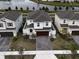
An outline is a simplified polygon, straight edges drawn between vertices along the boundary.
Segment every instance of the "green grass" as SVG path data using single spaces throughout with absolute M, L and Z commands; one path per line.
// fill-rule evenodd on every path
M 68 37 L 67 39 L 62 39 L 58 34 L 56 39 L 53 40 L 55 41 L 52 41 L 52 46 L 54 50 L 73 50 L 74 45 L 76 48 L 77 49 L 79 49 L 79 47 L 75 42 L 73 39 L 69 40 L 68 41 Z
M 75 57 L 73 58 L 72 55 L 68 55 L 70 54 L 66 55 L 56 55 L 58 58 L 59 59 L 79 59 L 79 55 L 75 55 Z
M 36 40 L 27 39 L 21 36 L 18 37 L 13 39 L 13 41 L 11 43 L 10 47 L 11 49 L 20 50 L 18 49 L 23 48 L 27 50 L 35 50 L 36 48 Z
M 58 2 L 51 2 L 45 1 L 41 1 L 38 3 L 43 4 L 54 6 L 79 6 L 79 3 L 77 2 L 73 2 L 69 3 L 65 2 L 66 3 Z M 39 2 L 36 0 L 31 0 L 33 1 L 37 3 Z
M 19 55 L 14 56 L 10 55 L 9 56 L 5 56 L 5 59 L 33 59 L 34 57 L 34 55 L 23 55 L 22 57 Z

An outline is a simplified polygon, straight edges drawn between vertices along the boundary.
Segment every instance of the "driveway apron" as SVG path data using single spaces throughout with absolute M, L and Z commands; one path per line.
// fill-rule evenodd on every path
M 37 36 L 36 41 L 36 50 L 52 50 L 51 42 L 49 37 L 47 36 Z

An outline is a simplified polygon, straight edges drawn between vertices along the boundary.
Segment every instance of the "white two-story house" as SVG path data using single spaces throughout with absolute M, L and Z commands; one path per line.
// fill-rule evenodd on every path
M 17 11 L 9 11 L 7 12 L 6 12 L 2 14 L 0 14 L 0 35 L 1 37 L 12 36 L 17 36 L 17 31 L 18 33 L 20 26 L 21 28 L 22 22 L 22 15 Z
M 62 34 L 63 30 L 65 31 L 66 29 L 66 32 L 72 35 L 79 35 L 79 14 L 78 13 L 70 12 L 59 12 L 55 14 L 55 23 L 58 29 Z
M 29 35 L 30 36 L 34 34 L 34 35 L 39 36 L 50 36 L 54 38 L 55 38 L 56 32 L 56 31 L 53 26 L 52 24 L 52 20 L 48 14 L 49 13 L 47 13 L 43 11 L 35 11 L 30 13 L 29 13 L 28 17 L 27 15 L 26 23 L 23 29 L 23 34 L 25 35 Z

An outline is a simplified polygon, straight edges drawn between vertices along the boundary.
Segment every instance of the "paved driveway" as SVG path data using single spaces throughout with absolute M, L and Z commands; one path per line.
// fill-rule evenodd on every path
M 9 49 L 9 45 L 10 39 L 9 37 L 1 37 L 0 40 L 0 51 L 7 51 Z
M 79 45 L 79 36 L 72 36 L 75 42 Z
M 36 39 L 36 50 L 51 50 L 52 49 L 51 42 L 48 36 L 38 36 Z

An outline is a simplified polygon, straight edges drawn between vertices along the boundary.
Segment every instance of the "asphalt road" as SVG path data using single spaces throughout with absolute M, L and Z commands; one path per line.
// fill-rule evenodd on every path
M 9 49 L 9 45 L 10 39 L 9 37 L 1 37 L 0 40 L 0 51 L 7 51 Z
M 36 39 L 36 50 L 52 50 L 51 42 L 48 36 L 38 36 Z

